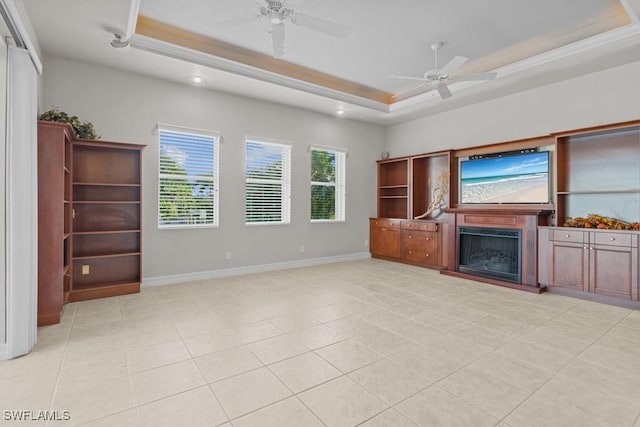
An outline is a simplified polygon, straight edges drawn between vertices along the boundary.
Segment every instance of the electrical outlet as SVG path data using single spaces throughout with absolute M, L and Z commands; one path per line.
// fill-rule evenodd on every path
M 366 240 L 365 238 L 364 245 L 366 248 L 369 244 L 369 240 L 367 239 Z
M 300 252 L 304 252 L 305 250 L 305 249 L 304 245 L 301 245 L 300 248 Z
M 231 251 L 227 251 L 226 254 L 226 260 L 231 260 L 232 258 L 232 253 Z
M 89 275 L 90 273 L 90 266 L 88 265 L 82 265 L 82 275 Z

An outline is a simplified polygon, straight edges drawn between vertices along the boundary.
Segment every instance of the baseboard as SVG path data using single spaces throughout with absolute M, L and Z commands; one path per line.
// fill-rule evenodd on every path
M 563 288 L 556 286 L 546 286 L 549 293 L 581 299 L 606 304 L 613 305 L 636 310 L 640 309 L 640 301 L 636 301 L 620 298 L 608 296 L 587 292 Z
M 272 271 L 291 269 L 326 264 L 365 259 L 370 258 L 370 252 L 362 252 L 343 255 L 306 259 L 268 264 L 264 264 L 248 266 L 182 274 L 147 278 L 143 278 L 142 285 L 143 288 L 173 284 L 194 281 L 258 273 Z
M 6 343 L 1 343 L 0 346 L 0 360 L 7 360 L 8 358 L 8 348 Z

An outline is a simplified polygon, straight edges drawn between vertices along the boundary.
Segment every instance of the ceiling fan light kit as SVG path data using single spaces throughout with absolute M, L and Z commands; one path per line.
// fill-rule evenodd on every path
M 407 76 L 401 75 L 393 75 L 389 78 L 404 80 L 419 81 L 419 84 L 401 92 L 394 94 L 394 99 L 403 95 L 414 91 L 425 86 L 429 91 L 435 89 L 443 100 L 452 96 L 452 93 L 447 84 L 457 81 L 484 81 L 496 79 L 497 73 L 493 72 L 476 74 L 457 75 L 456 73 L 469 59 L 461 56 L 456 56 L 439 70 L 438 65 L 438 51 L 445 43 L 439 42 L 431 45 L 431 49 L 434 51 L 435 63 L 435 69 L 426 71 L 422 77 Z

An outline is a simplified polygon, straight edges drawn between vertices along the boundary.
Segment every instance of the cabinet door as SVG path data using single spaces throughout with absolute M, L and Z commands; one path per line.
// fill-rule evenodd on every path
M 638 268 L 637 248 L 595 245 L 590 249 L 590 263 L 591 267 L 590 276 L 589 291 L 600 294 L 615 297 L 629 299 L 637 299 L 638 285 Z
M 393 228 L 383 228 L 384 240 L 384 254 L 389 257 L 400 258 L 401 254 L 400 237 L 400 230 Z
M 589 252 L 588 247 L 584 244 L 555 241 L 553 245 L 550 259 L 551 281 L 551 285 L 582 291 L 588 291 L 587 285 L 589 278 Z
M 384 249 L 385 245 L 384 240 L 384 235 L 383 228 L 372 225 L 370 228 L 370 251 L 372 255 L 377 255 L 384 256 Z

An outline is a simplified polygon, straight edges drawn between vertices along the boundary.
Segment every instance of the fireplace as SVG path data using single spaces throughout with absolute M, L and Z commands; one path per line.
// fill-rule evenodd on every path
M 461 273 L 516 283 L 521 283 L 521 230 L 498 228 L 460 226 L 458 230 L 458 251 L 459 255 L 458 270 Z
M 450 213 L 445 230 L 447 240 L 452 243 L 448 246 L 446 261 L 447 269 L 440 272 L 451 276 L 461 277 L 496 285 L 538 293 L 545 289 L 538 285 L 537 266 L 537 238 L 538 226 L 549 224 L 551 210 L 547 210 L 512 206 L 510 207 L 459 207 L 446 209 L 445 212 Z M 474 251 L 477 255 L 472 258 Z

